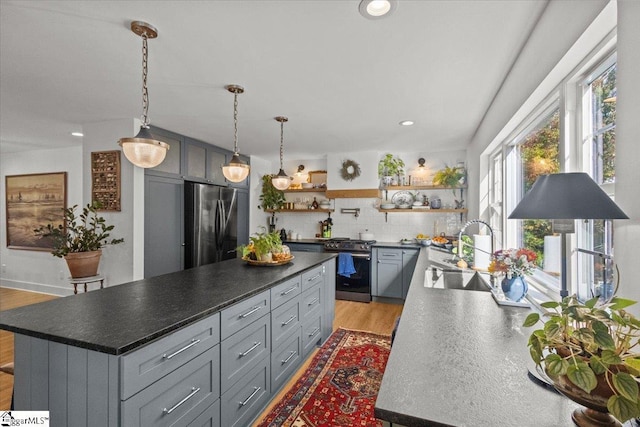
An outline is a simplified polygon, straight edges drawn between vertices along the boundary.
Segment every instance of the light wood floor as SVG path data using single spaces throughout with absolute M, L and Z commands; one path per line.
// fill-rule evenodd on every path
M 29 292 L 0 287 L 0 311 L 37 303 L 57 298 L 57 296 L 50 295 L 33 292 Z M 13 333 L 2 330 L 0 330 L 0 365 L 14 361 L 14 342 Z M 10 409 L 10 405 L 13 386 L 13 376 L 5 373 L 0 372 L 0 411 Z
M 337 300 L 336 305 L 336 313 L 334 321 L 334 330 L 340 327 L 349 329 L 367 331 L 379 334 L 390 335 L 393 329 L 395 320 L 400 314 L 402 310 L 402 305 L 386 304 L 373 302 L 369 304 L 365 303 Z M 4 310 L 45 301 L 57 298 L 56 296 L 10 289 L 0 287 L 0 310 Z M 9 332 L 0 330 L 0 364 L 12 362 L 14 358 L 13 339 L 13 334 Z M 6 410 L 10 409 L 11 393 L 13 386 L 13 376 L 0 372 L 0 410 Z M 293 385 L 304 372 L 310 363 L 312 356 L 310 356 L 307 361 L 298 371 L 278 395 L 272 400 L 272 404 L 262 413 L 266 415 L 285 393 L 288 388 Z

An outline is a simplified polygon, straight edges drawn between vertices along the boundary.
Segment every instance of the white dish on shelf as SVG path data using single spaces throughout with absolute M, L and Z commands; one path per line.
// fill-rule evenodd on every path
M 391 201 L 396 205 L 411 205 L 415 200 L 413 194 L 408 191 L 404 190 L 403 191 L 399 191 L 395 193 L 392 197 Z
M 312 183 L 308 183 L 304 182 L 306 183 L 301 183 L 302 188 L 305 189 L 310 189 L 314 187 L 314 184 Z
M 386 204 L 381 204 L 380 207 L 382 209 L 395 209 L 396 207 L 396 205 L 392 203 L 384 203 Z
M 397 207 L 399 209 L 411 209 L 411 205 L 409 204 L 398 204 Z

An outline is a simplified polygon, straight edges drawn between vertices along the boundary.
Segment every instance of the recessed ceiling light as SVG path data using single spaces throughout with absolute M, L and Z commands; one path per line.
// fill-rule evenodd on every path
M 397 0 L 362 0 L 359 5 L 359 11 L 365 18 L 370 19 L 379 19 L 384 17 L 392 13 L 397 7 Z
M 405 126 L 410 126 L 414 124 L 414 121 L 410 120 L 406 120 L 399 122 L 400 125 Z
M 79 132 L 71 132 L 71 135 L 74 136 L 78 137 L 82 137 L 84 136 L 83 133 Z

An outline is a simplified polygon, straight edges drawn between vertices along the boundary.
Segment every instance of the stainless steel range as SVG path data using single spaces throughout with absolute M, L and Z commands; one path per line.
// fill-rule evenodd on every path
M 336 271 L 336 299 L 366 302 L 371 302 L 371 245 L 375 243 L 375 240 L 368 241 L 360 240 L 351 240 L 347 238 L 333 238 L 324 243 L 324 248 L 325 252 L 335 252 L 344 253 L 344 255 L 339 255 L 338 264 Z M 341 271 L 341 258 L 347 258 L 349 253 L 352 261 L 355 272 L 351 273 Z M 349 263 L 348 259 L 343 262 Z

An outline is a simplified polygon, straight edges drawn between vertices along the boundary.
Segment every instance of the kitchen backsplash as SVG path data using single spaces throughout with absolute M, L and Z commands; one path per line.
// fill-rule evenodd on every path
M 379 211 L 375 208 L 380 199 L 337 199 L 331 200 L 331 204 L 335 211 L 330 215 L 333 220 L 332 237 L 346 237 L 354 239 L 359 238 L 359 233 L 367 231 L 374 234 L 375 241 L 394 242 L 406 238 L 413 238 L 419 233 L 431 235 L 443 232 L 447 235 L 457 234 L 465 220 L 464 216 L 461 222 L 459 213 L 409 212 L 398 212 L 388 213 L 386 222 L 384 213 Z M 305 239 L 314 238 L 320 231 L 320 222 L 327 218 L 327 213 L 322 212 L 306 213 L 286 213 L 276 213 L 278 231 L 284 227 L 287 231 L 291 230 Z M 294 201 L 299 197 L 302 204 L 304 196 L 313 202 L 314 194 L 318 202 L 324 199 L 322 194 L 310 193 L 292 194 L 287 192 L 287 200 Z M 427 196 L 438 195 L 442 200 L 442 206 L 453 205 L 454 198 L 450 191 L 439 191 L 432 194 L 426 192 Z M 341 209 L 355 209 L 360 208 L 358 218 L 353 214 L 341 213 Z M 270 215 L 264 214 L 264 225 L 267 226 L 267 222 Z

